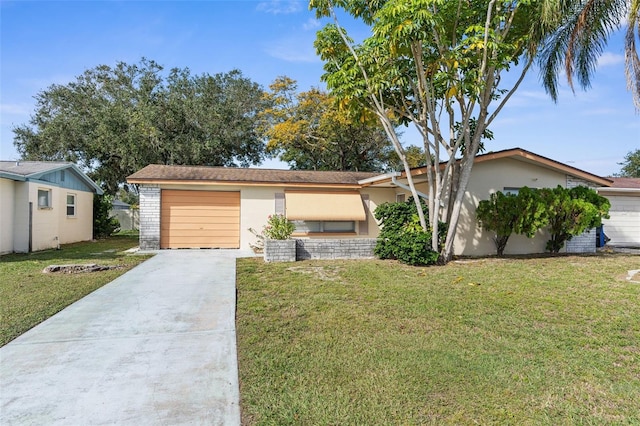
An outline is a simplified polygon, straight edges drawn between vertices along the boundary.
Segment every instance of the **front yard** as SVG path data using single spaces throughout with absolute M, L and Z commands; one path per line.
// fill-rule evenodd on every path
M 237 324 L 243 424 L 305 425 L 328 424 L 352 425 L 483 424 L 640 424 L 640 284 L 626 280 L 628 270 L 640 269 L 640 256 L 602 254 L 591 256 L 565 256 L 531 259 L 491 259 L 453 263 L 443 267 L 415 268 L 388 261 L 337 261 L 266 264 L 260 259 L 239 259 Z
M 114 279 L 143 261 L 149 257 L 126 255 L 123 251 L 138 245 L 138 235 L 120 235 L 103 240 L 65 245 L 59 250 L 51 250 L 27 254 L 13 254 L 0 256 L 0 347 L 62 309 Z M 42 273 L 44 268 L 51 265 L 76 264 L 86 264 L 91 263 L 107 266 L 119 266 L 118 269 L 97 272 L 72 274 L 62 273 Z

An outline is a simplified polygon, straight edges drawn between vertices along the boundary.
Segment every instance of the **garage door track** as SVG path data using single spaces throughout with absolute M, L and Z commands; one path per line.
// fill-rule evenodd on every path
M 179 424 L 238 425 L 240 421 L 235 328 L 235 258 L 245 254 L 236 250 L 181 250 L 164 251 L 74 304 L 0 349 L 0 424 L 41 425 L 92 425 L 115 424 L 122 425 Z

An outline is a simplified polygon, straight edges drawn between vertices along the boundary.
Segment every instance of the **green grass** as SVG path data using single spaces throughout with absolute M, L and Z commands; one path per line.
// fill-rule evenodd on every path
M 61 250 L 51 250 L 26 254 L 13 254 L 0 256 L 0 347 L 74 302 L 102 286 L 148 258 L 149 257 L 128 255 L 122 252 L 139 244 L 136 236 L 115 236 L 108 239 L 91 242 L 85 242 L 61 246 Z M 119 265 L 119 269 L 91 273 L 69 274 L 60 273 L 44 274 L 43 269 L 49 265 L 72 264 L 82 264 L 93 263 L 104 265 Z
M 640 285 L 626 281 L 627 270 L 640 269 L 639 256 L 609 254 L 593 256 L 565 256 L 531 259 L 490 259 L 449 264 L 443 267 L 415 268 L 388 261 L 343 261 L 266 264 L 260 259 L 239 259 L 237 323 L 242 416 L 244 425 L 371 425 L 476 424 L 560 425 L 640 424 Z

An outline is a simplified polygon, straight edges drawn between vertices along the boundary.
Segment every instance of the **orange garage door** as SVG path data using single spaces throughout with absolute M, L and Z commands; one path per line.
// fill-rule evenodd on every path
M 240 248 L 240 192 L 222 192 L 175 190 L 162 190 L 161 199 L 161 248 Z

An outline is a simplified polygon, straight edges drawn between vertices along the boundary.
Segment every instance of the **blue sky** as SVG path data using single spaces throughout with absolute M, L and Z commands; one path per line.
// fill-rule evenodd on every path
M 143 57 L 154 60 L 168 69 L 189 67 L 192 72 L 213 74 L 238 69 L 246 76 L 266 88 L 276 77 L 285 75 L 297 80 L 300 90 L 321 86 L 322 63 L 316 56 L 313 47 L 316 32 L 326 21 L 318 22 L 304 1 L 0 1 L 0 158 L 4 160 L 16 159 L 18 155 L 13 145 L 12 127 L 27 122 L 35 106 L 34 96 L 52 84 L 67 84 L 86 69 L 102 64 L 113 65 L 118 61 L 136 63 Z M 531 71 L 526 80 L 491 127 L 496 138 L 485 145 L 491 151 L 520 147 L 602 176 L 617 173 L 627 152 L 640 148 L 640 116 L 636 112 L 625 82 L 622 34 L 616 33 L 602 57 L 591 89 L 586 92 L 579 90 L 574 94 L 566 86 L 562 87 L 559 102 L 555 105 L 541 87 L 536 70 Z M 404 136 L 405 144 L 420 144 L 413 132 L 407 131 Z M 363 27 L 348 26 L 358 39 L 365 35 Z M 263 167 L 287 167 L 269 160 Z

